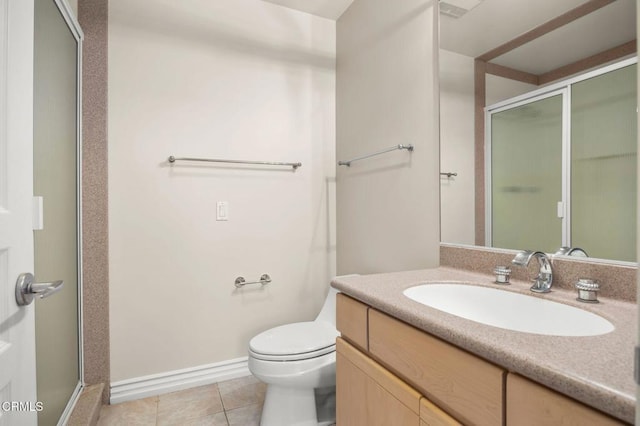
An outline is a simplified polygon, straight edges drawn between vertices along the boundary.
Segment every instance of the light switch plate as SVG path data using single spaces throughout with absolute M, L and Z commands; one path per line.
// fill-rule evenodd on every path
M 229 214 L 228 207 L 228 202 L 226 201 L 219 201 L 217 202 L 216 215 L 216 220 L 219 221 L 228 221 Z

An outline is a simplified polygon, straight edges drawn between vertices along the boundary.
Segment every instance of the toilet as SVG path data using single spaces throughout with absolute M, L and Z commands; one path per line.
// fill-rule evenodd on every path
M 335 386 L 336 338 L 339 334 L 335 325 L 335 307 L 337 290 L 330 288 L 322 309 L 315 321 L 293 323 L 273 328 L 263 332 L 252 338 L 249 345 L 248 368 L 254 376 L 267 384 L 267 388 L 260 426 L 326 426 L 335 424 Z

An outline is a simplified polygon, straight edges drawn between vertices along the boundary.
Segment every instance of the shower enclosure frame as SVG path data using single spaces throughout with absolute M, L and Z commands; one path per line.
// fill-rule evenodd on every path
M 82 82 L 83 46 L 84 34 L 74 12 L 66 0 L 53 0 L 64 21 L 77 44 L 76 65 L 76 163 L 76 207 L 77 227 L 76 231 L 77 239 L 77 278 L 78 318 L 78 382 L 58 422 L 59 426 L 67 423 L 85 385 L 84 379 L 83 314 L 83 293 L 82 254 L 83 250 L 82 239 L 82 149 Z
M 630 66 L 638 63 L 638 57 L 634 56 L 611 64 L 535 90 L 485 107 L 485 145 L 484 149 L 485 167 L 485 244 L 489 247 L 493 247 L 492 210 L 492 126 L 492 115 L 555 96 L 562 95 L 562 100 L 562 198 L 558 206 L 558 215 L 562 214 L 562 227 L 561 242 L 562 246 L 571 246 L 571 199 L 570 195 L 571 183 L 571 91 L 574 84 Z M 632 262 L 611 260 L 607 259 L 608 262 L 627 265 Z

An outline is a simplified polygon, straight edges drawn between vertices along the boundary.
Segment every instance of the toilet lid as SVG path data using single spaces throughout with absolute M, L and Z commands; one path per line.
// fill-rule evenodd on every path
M 332 324 L 322 321 L 313 321 L 288 324 L 270 329 L 254 337 L 249 344 L 250 349 L 254 354 L 274 357 L 304 359 L 322 355 L 334 351 L 336 338 L 339 334 Z M 294 357 L 289 357 L 292 355 L 297 355 Z

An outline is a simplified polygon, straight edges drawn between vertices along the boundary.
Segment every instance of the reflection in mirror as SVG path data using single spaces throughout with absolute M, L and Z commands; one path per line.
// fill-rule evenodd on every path
M 563 128 L 562 123 L 563 97 L 561 92 L 550 97 L 528 99 L 525 104 L 491 112 L 489 125 L 491 130 L 485 141 L 491 152 L 487 157 L 486 168 L 488 178 L 486 182 L 490 201 L 486 205 L 486 243 L 490 246 L 515 249 L 526 248 L 549 252 L 562 245 L 562 221 L 558 219 L 556 209 L 551 209 L 562 197 L 562 146 Z
M 522 0 L 477 0 L 471 1 L 441 0 L 440 24 L 441 241 L 450 243 L 537 250 L 560 254 L 563 247 L 579 247 L 591 257 L 612 260 L 635 261 L 637 156 L 635 1 L 543 0 L 533 3 Z
M 577 257 L 589 257 L 587 253 L 582 249 L 578 247 L 569 247 L 563 246 L 554 253 L 554 255 L 561 255 Z

